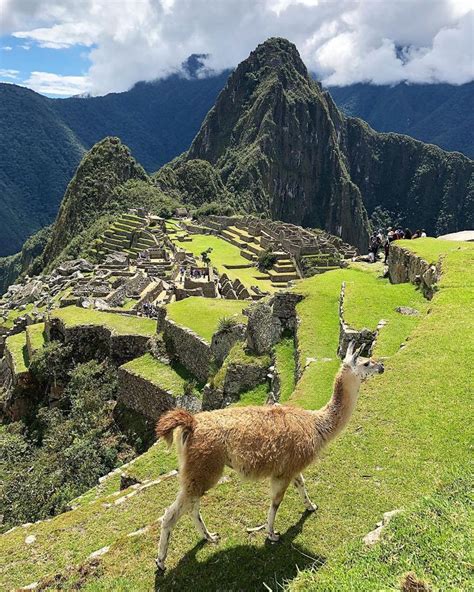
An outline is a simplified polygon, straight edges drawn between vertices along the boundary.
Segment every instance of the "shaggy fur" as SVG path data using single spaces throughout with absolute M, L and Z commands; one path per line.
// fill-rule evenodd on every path
M 347 423 L 355 406 L 361 381 L 368 375 L 383 371 L 383 366 L 369 360 L 357 363 L 357 354 L 352 354 L 352 347 L 336 378 L 332 398 L 325 407 L 317 411 L 309 411 L 290 406 L 237 407 L 200 413 L 194 416 L 182 409 L 176 409 L 168 412 L 159 419 L 156 430 L 157 436 L 171 443 L 174 432 L 178 427 L 176 441 L 180 463 L 180 481 L 181 487 L 176 500 L 167 510 L 163 518 L 157 566 L 163 570 L 171 531 L 183 513 L 191 511 L 199 532 L 209 541 L 216 542 L 217 536 L 208 532 L 199 512 L 199 501 L 203 494 L 215 485 L 221 476 L 226 465 L 247 479 L 257 479 L 270 478 L 272 497 L 267 523 L 267 535 L 270 540 L 275 541 L 279 539 L 273 528 L 275 516 L 287 488 L 291 482 L 295 485 L 307 510 L 313 511 L 317 508 L 310 500 L 305 489 L 302 471 L 315 460 L 323 447 L 342 430 Z

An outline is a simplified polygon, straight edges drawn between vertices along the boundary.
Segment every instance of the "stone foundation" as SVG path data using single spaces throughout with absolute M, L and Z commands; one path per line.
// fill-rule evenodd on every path
M 414 253 L 407 249 L 392 244 L 390 247 L 388 261 L 388 270 L 390 281 L 395 284 L 410 282 L 420 287 L 425 297 L 430 300 L 437 289 L 437 284 L 441 274 L 439 264 L 435 265 L 429 263 Z

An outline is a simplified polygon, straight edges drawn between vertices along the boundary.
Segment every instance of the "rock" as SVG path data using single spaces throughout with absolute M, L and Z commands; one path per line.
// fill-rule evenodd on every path
M 282 326 L 280 320 L 273 315 L 273 309 L 269 304 L 261 300 L 247 309 L 246 313 L 248 317 L 247 332 L 247 346 L 258 355 L 269 353 L 274 345 L 278 342 L 282 331 Z
M 120 477 L 120 491 L 124 490 L 133 485 L 141 483 L 141 481 L 130 475 L 123 473 L 122 473 Z
M 29 545 L 32 544 L 36 542 L 36 536 L 34 535 L 28 535 L 25 539 L 24 543 Z
M 402 512 L 401 508 L 387 512 L 385 512 L 381 521 L 377 524 L 377 528 L 370 532 L 363 538 L 363 542 L 368 546 L 372 546 L 379 541 L 384 530 L 394 516 Z
M 61 275 L 65 276 L 69 276 L 78 271 L 85 272 L 93 272 L 94 267 L 91 263 L 84 259 L 80 258 L 80 259 L 66 261 L 60 264 L 56 271 Z
M 400 306 L 395 308 L 396 312 L 397 312 L 403 315 L 410 316 L 416 316 L 420 313 L 419 312 L 418 310 L 407 306 Z
M 105 554 L 109 551 L 110 547 L 108 546 L 106 546 L 94 552 L 89 555 L 88 559 L 92 559 L 103 555 Z

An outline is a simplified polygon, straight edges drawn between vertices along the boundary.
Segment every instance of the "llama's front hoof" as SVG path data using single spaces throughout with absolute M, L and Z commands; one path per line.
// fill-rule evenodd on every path
M 318 506 L 316 504 L 310 503 L 305 506 L 307 512 L 315 512 L 318 508 Z
M 166 569 L 164 562 L 158 558 L 155 561 L 158 575 L 163 575 Z
M 268 541 L 274 543 L 279 541 L 280 539 L 280 534 L 277 532 L 271 532 L 273 533 L 268 533 L 267 538 Z
M 218 543 L 220 539 L 220 537 L 218 533 L 208 533 L 208 536 L 206 536 L 206 540 L 211 543 Z

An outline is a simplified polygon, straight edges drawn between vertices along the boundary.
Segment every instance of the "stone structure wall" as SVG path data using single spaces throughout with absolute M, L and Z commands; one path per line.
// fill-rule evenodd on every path
M 118 398 L 118 402 L 150 419 L 155 420 L 164 412 L 176 406 L 176 399 L 171 393 L 132 373 L 123 368 L 119 368 L 118 373 L 118 381 L 119 387 Z
M 177 324 L 170 319 L 164 318 L 162 321 L 164 339 L 170 354 L 176 357 L 185 367 L 190 372 L 201 382 L 205 382 L 209 375 L 212 356 L 210 344 L 192 331 Z
M 388 261 L 388 269 L 390 280 L 394 284 L 410 282 L 420 287 L 425 297 L 431 299 L 437 288 L 436 285 L 440 277 L 440 265 L 434 265 L 429 263 L 414 253 L 407 249 L 392 244 L 390 247 Z
M 227 330 L 216 331 L 212 337 L 211 344 L 211 352 L 216 362 L 220 365 L 227 356 L 232 348 L 238 341 L 244 341 L 247 327 L 243 324 L 236 324 L 236 325 Z
M 247 346 L 258 355 L 271 352 L 272 347 L 279 341 L 282 331 L 282 326 L 278 317 L 274 316 L 272 307 L 268 301 L 261 300 L 244 311 L 248 318 L 247 331 Z
M 344 359 L 348 347 L 351 341 L 355 341 L 355 349 L 362 348 L 360 354 L 363 356 L 370 357 L 378 332 L 378 328 L 375 332 L 365 328 L 360 330 L 356 330 L 350 327 L 344 320 L 344 308 L 345 284 L 343 281 L 341 288 L 339 303 L 339 324 L 340 330 L 338 350 L 338 354 L 341 359 Z
M 93 359 L 102 360 L 108 357 L 116 365 L 120 365 L 142 355 L 149 350 L 149 338 L 141 335 L 116 335 L 106 327 L 91 325 L 81 325 L 67 328 L 60 319 L 54 318 L 46 323 L 46 333 L 50 339 L 58 339 L 66 344 L 72 345 L 74 352 L 74 356 L 77 361 L 85 362 Z

